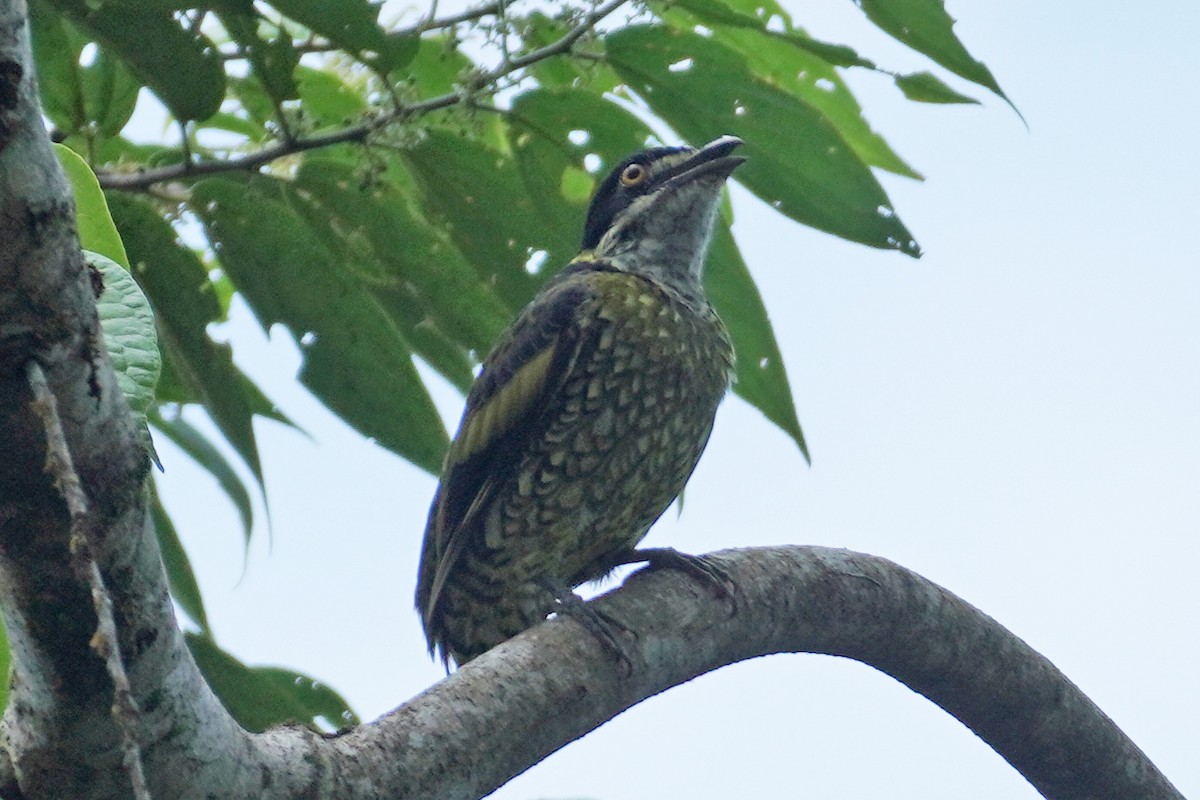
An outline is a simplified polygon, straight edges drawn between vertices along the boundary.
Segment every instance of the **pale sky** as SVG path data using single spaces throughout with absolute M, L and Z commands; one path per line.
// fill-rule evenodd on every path
M 1200 796 L 1199 583 L 1195 577 L 1200 551 L 1200 268 L 1195 254 L 1200 188 L 1197 38 L 1200 6 L 1190 0 L 1143 3 L 948 2 L 961 39 L 989 67 L 1030 124 L 1028 130 L 1004 103 L 961 81 L 954 86 L 985 101 L 982 107 L 942 107 L 907 103 L 885 77 L 849 74 L 871 122 L 927 180 L 923 183 L 882 176 L 897 209 L 926 252 L 920 261 L 851 244 L 783 220 L 737 187 L 735 231 L 774 321 L 813 456 L 810 468 L 785 437 L 736 397 L 725 402 L 680 519 L 670 510 L 647 541 L 697 552 L 740 546 L 796 543 L 846 547 L 887 557 L 940 583 L 991 615 L 1052 660 L 1140 745 L 1185 795 Z M 368 720 L 387 711 L 442 677 L 426 651 L 412 603 L 420 539 L 435 480 L 347 430 L 291 382 L 299 357 L 282 329 L 267 344 L 242 310 L 230 326 L 240 364 L 312 439 L 267 421 L 256 424 L 271 499 L 272 542 L 261 525 L 244 566 L 237 517 L 216 486 L 160 437 L 158 447 L 168 471 L 159 483 L 197 572 L 218 642 L 251 664 L 282 664 L 329 682 Z M 806 655 L 770 657 L 719 671 L 642 704 L 503 787 L 494 798 L 709 799 L 758 796 L 1018 800 L 1039 796 L 1016 772 L 956 720 L 885 675 L 848 660 Z M 875 32 L 850 1 L 789 2 L 796 20 L 820 38 L 843 42 L 899 72 L 927 69 L 929 63 Z M 437 397 L 450 426 L 456 423 L 462 399 L 446 390 Z

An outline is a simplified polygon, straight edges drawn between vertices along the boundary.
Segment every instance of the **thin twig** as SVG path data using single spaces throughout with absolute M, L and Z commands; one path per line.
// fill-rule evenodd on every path
M 462 12 L 439 18 L 426 17 L 420 22 L 411 26 L 388 31 L 387 36 L 397 39 L 420 35 L 428 31 L 436 30 L 498 14 L 506 4 L 505 2 L 490 2 Z M 299 54 L 340 52 L 344 48 L 326 39 L 311 37 L 306 41 L 293 43 L 293 50 Z M 240 48 L 223 52 L 219 55 L 223 61 L 247 60 L 250 56 L 244 49 Z M 437 12 L 435 2 L 432 11 Z
M 409 119 L 429 112 L 454 106 L 469 100 L 471 94 L 515 72 L 538 62 L 570 51 L 577 41 L 593 30 L 596 24 L 629 0 L 609 0 L 586 14 L 579 24 L 553 43 L 502 62 L 494 69 L 482 71 L 474 75 L 466 91 L 457 91 L 414 103 L 403 105 L 377 115 L 371 119 L 342 129 L 281 142 L 235 158 L 184 163 L 127 173 L 98 173 L 100 186 L 106 189 L 130 191 L 141 191 L 157 183 L 224 172 L 252 170 L 283 157 L 342 143 L 362 142 L 375 132 L 400 119 Z
M 407 29 L 401 29 L 393 33 L 397 36 L 418 35 L 427 31 L 449 27 L 454 25 L 477 20 L 485 16 L 498 15 L 507 4 L 504 0 L 499 2 L 491 2 L 482 4 L 474 8 L 467 9 L 462 12 L 439 18 L 427 18 L 420 23 Z M 436 12 L 436 1 L 431 10 L 431 15 Z
M 144 776 L 141 754 L 136 735 L 140 715 L 121 656 L 111 597 L 104 583 L 87 535 L 89 521 L 87 499 L 75 469 L 58 413 L 56 400 L 49 387 L 44 371 L 36 361 L 30 361 L 26 371 L 33 397 L 32 408 L 42 424 L 47 442 L 46 467 L 69 511 L 71 535 L 69 542 L 72 564 L 79 578 L 88 584 L 97 618 L 97 629 L 89 644 L 103 659 L 114 686 L 113 716 L 121 731 L 125 766 L 129 773 L 134 797 L 138 800 L 152 800 Z

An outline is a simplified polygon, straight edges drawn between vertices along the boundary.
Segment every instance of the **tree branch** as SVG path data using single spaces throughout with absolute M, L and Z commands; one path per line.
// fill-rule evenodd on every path
M 365 142 L 375 133 L 391 124 L 412 119 L 427 113 L 464 103 L 505 77 L 543 60 L 569 52 L 579 40 L 593 30 L 599 22 L 625 4 L 629 0 L 610 0 L 587 13 L 578 24 L 555 42 L 522 55 L 504 60 L 493 69 L 480 72 L 470 77 L 462 90 L 400 106 L 378 114 L 369 120 L 334 131 L 282 141 L 250 153 L 225 159 L 182 163 L 130 173 L 102 172 L 97 176 L 102 188 L 126 191 L 141 191 L 157 183 L 179 180 L 226 172 L 252 170 L 281 158 L 342 143 Z
M 39 110 L 24 2 L 0 2 L 0 265 L 0 443 L 0 600 L 11 656 L 10 696 L 0 727 L 0 793 L 25 799 L 122 797 L 131 794 L 120 729 L 112 714 L 114 683 L 103 659 L 89 647 L 98 623 L 88 579 L 72 569 L 72 527 L 85 528 L 97 568 L 108 590 L 131 697 L 140 710 L 133 721 L 151 795 L 163 798 L 209 797 L 210 786 L 230 786 L 234 796 L 258 797 L 264 776 L 256 765 L 273 740 L 250 737 L 234 723 L 202 679 L 176 625 L 146 500 L 147 457 L 100 338 L 93 283 L 80 252 L 69 190 L 50 147 Z M 48 443 L 26 372 L 35 361 L 46 380 L 37 387 L 53 395 L 61 425 L 61 448 L 70 453 L 79 486 L 70 507 L 45 470 Z M 288 786 L 290 772 L 274 778 L 298 793 L 305 784 Z
M 385 718 L 335 739 L 338 797 L 377 796 L 477 798 L 636 703 L 721 666 L 772 653 L 819 653 L 853 658 L 880 669 L 936 703 L 990 744 L 1046 797 L 1055 800 L 1118 800 L 1183 798 L 1146 757 L 1085 695 L 1042 656 L 986 615 L 944 589 L 885 559 L 848 551 L 813 547 L 779 547 L 725 552 L 714 555 L 738 588 L 737 612 L 681 573 L 643 571 L 594 603 L 637 633 L 625 643 L 633 664 L 633 677 L 624 678 L 612 657 L 571 619 L 550 621 L 495 648 Z

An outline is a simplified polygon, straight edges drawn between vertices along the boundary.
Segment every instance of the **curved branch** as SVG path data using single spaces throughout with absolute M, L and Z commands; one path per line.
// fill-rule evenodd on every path
M 738 588 L 737 611 L 680 573 L 642 571 L 594 603 L 637 633 L 625 643 L 634 673 L 626 679 L 612 656 L 571 620 L 552 620 L 495 648 L 388 716 L 331 741 L 338 773 L 335 796 L 482 797 L 536 762 L 642 700 L 721 666 L 771 653 L 804 652 L 850 657 L 880 669 L 941 706 L 991 745 L 1048 799 L 1183 798 L 1137 747 L 1051 663 L 989 617 L 941 587 L 885 559 L 842 550 L 813 547 L 777 547 L 713 554 Z
M 97 175 L 101 188 L 128 191 L 140 191 L 159 183 L 233 171 L 252 170 L 284 157 L 343 143 L 367 141 L 371 135 L 393 123 L 414 118 L 427 113 L 467 102 L 478 92 L 515 72 L 551 57 L 566 53 L 602 20 L 629 0 L 610 0 L 583 16 L 582 21 L 555 42 L 522 55 L 504 60 L 497 67 L 473 75 L 465 89 L 413 103 L 401 105 L 364 122 L 326 133 L 288 139 L 244 155 L 225 159 L 182 163 L 128 173 L 102 172 Z

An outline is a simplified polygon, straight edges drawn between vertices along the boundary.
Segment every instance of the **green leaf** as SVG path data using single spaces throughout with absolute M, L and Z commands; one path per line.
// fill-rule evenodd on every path
M 419 144 L 404 153 L 419 186 L 422 209 L 447 228 L 458 248 L 474 266 L 480 279 L 492 286 L 511 311 L 522 308 L 531 298 L 543 279 L 527 272 L 525 266 L 532 252 L 539 249 L 547 227 L 537 214 L 532 199 L 528 196 L 512 155 L 492 148 L 469 134 L 435 128 L 428 131 Z
M 202 433 L 179 416 L 164 417 L 157 408 L 150 412 L 150 420 L 154 426 L 198 464 L 213 476 L 222 490 L 234 505 L 238 512 L 242 523 L 244 543 L 248 548 L 253 528 L 253 510 L 249 493 L 237 473 L 216 446 Z
M 345 84 L 337 74 L 326 70 L 319 70 L 302 66 L 297 69 L 296 76 L 300 96 L 302 100 L 305 115 L 314 118 L 318 126 L 334 126 L 347 124 L 363 114 L 369 109 L 361 94 Z
M 384 72 L 403 67 L 411 61 L 416 51 L 415 37 L 403 37 L 389 36 L 377 23 L 380 5 L 366 0 L 340 0 L 334 3 L 327 0 L 275 0 L 271 3 L 277 10 L 361 59 Z
M 103 136 L 114 136 L 122 130 L 133 115 L 142 85 L 122 63 L 105 48 L 99 48 L 94 62 L 82 71 L 82 80 L 87 118 L 94 123 L 97 132 Z
M 795 47 L 795 38 L 767 37 L 748 31 L 725 31 L 718 38 L 744 55 L 753 74 L 764 82 L 789 93 L 806 105 L 817 111 L 836 128 L 838 134 L 864 163 L 905 177 L 921 179 L 921 175 L 905 162 L 867 122 L 857 101 L 837 70 L 825 60 L 813 54 L 809 49 Z
M 177 147 L 167 147 L 160 144 L 144 144 L 132 142 L 120 136 L 106 137 L 99 140 L 90 142 L 82 136 L 71 136 L 64 140 L 64 144 L 77 152 L 90 152 L 93 162 L 99 164 L 112 164 L 118 162 L 133 163 L 147 167 L 153 164 L 179 162 L 181 154 Z
M 50 0 L 51 5 L 123 60 L 133 74 L 159 97 L 176 118 L 183 120 L 204 119 L 217 111 L 225 93 L 225 74 L 217 49 L 205 36 L 185 29 L 168 11 L 137 5 L 92 3 L 87 0 Z
M 732 48 L 743 56 L 750 71 L 757 78 L 792 95 L 801 102 L 819 112 L 836 128 L 839 135 L 864 163 L 901 175 L 917 179 L 922 178 L 868 124 L 856 99 L 844 82 L 835 65 L 844 66 L 845 54 L 836 52 L 836 45 L 820 45 L 800 31 L 790 27 L 790 21 L 784 23 L 788 28 L 782 32 L 767 30 L 765 19 L 741 15 L 748 22 L 733 29 L 719 28 L 710 35 L 714 40 Z M 664 16 L 668 24 L 684 33 L 692 31 L 695 17 L 676 11 Z M 859 58 L 854 65 L 875 65 Z M 840 56 L 841 61 L 829 59 Z
M 186 553 L 183 548 L 171 519 L 162 503 L 154 482 L 150 481 L 151 516 L 168 580 L 171 595 L 193 622 L 206 632 L 209 626 L 198 584 Z
M 973 58 L 953 32 L 954 19 L 945 11 L 943 0 L 854 0 L 874 24 L 901 42 L 926 55 L 936 62 L 958 75 L 989 89 L 1002 98 L 1008 99 L 987 67 Z
M 242 181 L 226 178 L 204 179 L 193 188 L 192 207 L 204 224 L 224 269 L 255 312 L 264 329 L 279 321 L 291 328 L 305 357 L 300 380 L 356 430 L 431 472 L 438 472 L 449 437 L 412 361 L 412 349 L 377 300 L 339 254 L 331 251 L 295 209 L 304 201 L 287 182 L 257 177 Z
M 148 301 L 126 268 L 100 254 L 84 250 L 83 254 L 87 263 L 101 278 L 103 289 L 96 301 L 100 327 L 106 350 L 120 390 L 124 396 L 135 419 L 144 449 L 154 462 L 161 468 L 146 422 L 146 415 L 154 400 L 162 363 L 158 344 L 153 312 Z
M 30 3 L 30 18 L 34 49 L 44 110 L 57 127 L 64 133 L 84 133 L 90 138 L 116 136 L 132 115 L 141 85 L 124 66 L 104 48 L 98 48 L 92 61 L 85 66 L 80 64 L 82 50 L 88 39 L 58 13 L 39 0 Z
M 74 132 L 83 128 L 86 122 L 79 58 L 83 43 L 77 34 L 72 36 L 60 14 L 41 0 L 29 0 L 29 14 L 32 43 L 43 110 L 57 128 L 67 132 Z
M 415 56 L 408 66 L 413 85 L 421 87 L 422 95 L 431 97 L 451 93 L 455 90 L 464 74 L 474 67 L 474 63 L 457 49 L 456 45 L 442 37 L 434 36 L 421 37 Z
M 752 73 L 743 55 L 715 40 L 658 26 L 632 26 L 605 37 L 609 61 L 651 108 L 687 139 L 700 144 L 722 133 L 736 133 L 747 141 L 740 153 L 749 158 L 735 179 L 784 214 L 802 223 L 866 245 L 919 255 L 919 247 L 894 212 L 885 191 L 828 118 L 813 107 Z
M 356 726 L 360 722 L 343 697 L 333 689 L 308 676 L 291 670 L 274 667 L 254 667 L 253 672 L 267 684 L 272 686 L 282 693 L 289 694 L 294 701 L 303 707 L 311 723 L 335 730 Z
M 102 255 L 126 268 L 129 264 L 128 256 L 109 211 L 104 195 L 92 170 L 73 150 L 55 143 L 54 150 L 71 186 L 76 208 L 76 224 L 82 248 Z
M 332 251 L 342 253 L 354 272 L 363 276 L 366 287 L 379 301 L 417 353 L 456 385 L 468 388 L 473 377 L 467 351 L 486 352 L 511 319 L 511 312 L 489 287 L 478 280 L 474 270 L 445 234 L 420 217 L 404 181 L 396 178 L 397 160 L 387 159 L 388 169 L 378 176 L 341 161 L 317 157 L 305 159 L 296 177 L 297 194 L 306 202 L 297 208 Z
M 619 85 L 619 80 L 613 71 L 601 61 L 578 58 L 548 58 L 536 62 L 529 67 L 530 72 L 541 86 L 551 88 L 570 88 L 600 96 Z M 521 20 L 520 24 L 524 26 L 520 36 L 523 46 L 522 55 L 553 44 L 567 34 L 572 27 L 566 14 L 560 14 L 556 19 L 535 11 Z
M 222 649 L 210 637 L 185 633 L 185 640 L 207 682 L 240 725 L 251 732 L 260 732 L 274 725 L 293 722 L 336 728 L 357 724 L 358 720 L 345 701 L 333 690 L 302 674 L 278 668 L 249 667 Z
M 798 418 L 788 378 L 779 348 L 762 299 L 727 225 L 719 224 L 715 232 L 705 272 L 705 285 L 708 296 L 729 330 L 736 354 L 736 378 L 733 391 L 754 406 L 795 441 L 806 460 L 811 460 Z
M 751 8 L 740 8 L 739 4 L 724 2 L 720 0 L 678 0 L 675 4 L 655 3 L 655 7 L 667 13 L 674 6 L 687 11 L 704 23 L 727 27 L 741 27 L 765 31 L 769 18 L 786 15 L 771 2 L 754 2 Z
M 875 68 L 875 63 L 862 57 L 851 47 L 816 40 L 800 29 L 793 26 L 789 14 L 777 3 L 767 0 L 679 0 L 675 3 L 661 3 L 660 17 L 674 25 L 674 9 L 684 9 L 699 22 L 712 24 L 718 28 L 714 34 L 720 36 L 728 31 L 719 28 L 742 28 L 759 32 L 767 36 L 781 39 L 793 46 L 807 51 L 833 66 Z M 769 25 L 782 22 L 783 30 L 772 29 Z
M 299 63 L 299 56 L 288 33 L 276 28 L 274 37 L 260 37 L 260 27 L 266 27 L 260 15 L 252 7 L 245 10 L 230 8 L 222 11 L 217 15 L 226 31 L 248 57 L 252 74 L 276 104 L 299 97 L 293 74 Z
M 119 386 L 135 416 L 143 423 L 155 396 L 155 389 L 161 369 L 161 358 L 158 348 L 153 312 L 148 301 L 128 271 L 122 266 L 100 254 L 85 250 L 86 262 L 102 275 L 103 290 L 96 302 L 103 337 Z
M 977 100 L 968 96 L 958 93 L 930 72 L 922 72 L 912 74 L 895 76 L 895 83 L 900 88 L 907 98 L 914 101 L 941 104 L 979 104 Z
M 210 324 L 225 319 L 204 266 L 192 250 L 180 244 L 173 229 L 151 205 L 127 195 L 114 193 L 110 196 L 113 211 L 128 247 L 133 271 L 154 303 L 160 325 L 163 345 L 174 376 L 186 387 L 186 396 L 202 403 L 218 428 L 250 469 L 261 487 L 263 482 L 262 472 L 253 425 L 253 414 L 246 390 L 248 381 L 234 365 L 230 346 L 212 342 L 207 329 Z
M 261 82 L 253 78 L 241 78 L 234 76 L 229 79 L 231 93 L 237 100 L 248 118 L 248 122 L 256 128 L 266 132 L 269 126 L 277 124 L 274 120 L 276 112 L 276 104 L 266 91 Z
M 259 122 L 240 116 L 236 113 L 218 112 L 199 124 L 200 128 L 221 130 L 244 136 L 251 142 L 264 140 L 267 132 L 265 126 Z

